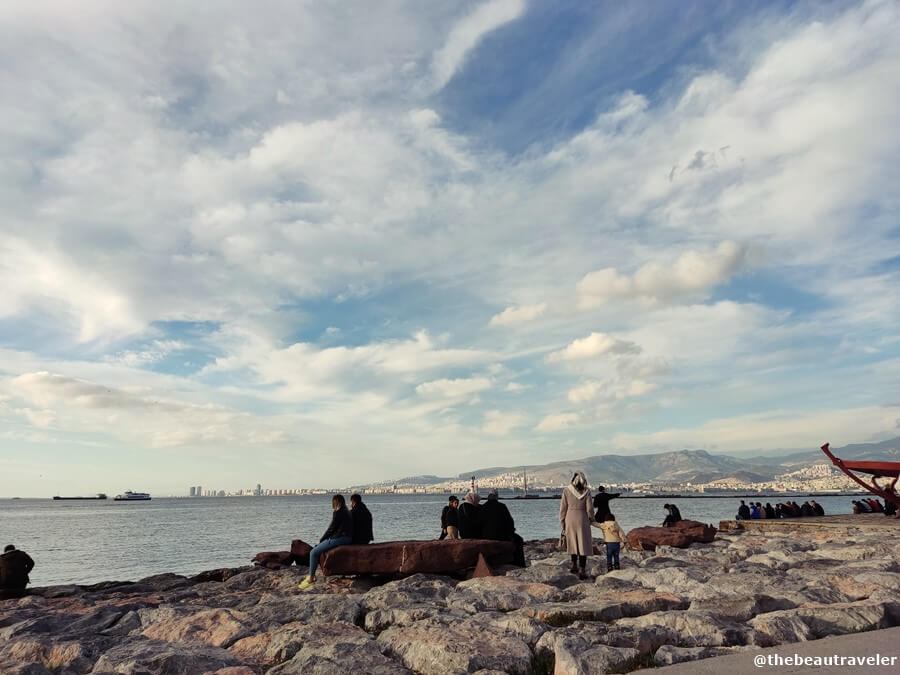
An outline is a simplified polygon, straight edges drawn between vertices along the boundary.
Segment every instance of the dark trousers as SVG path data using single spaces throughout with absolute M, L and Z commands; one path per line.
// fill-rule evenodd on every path
M 606 542 L 606 550 L 607 566 L 612 567 L 619 568 L 620 562 L 620 557 L 619 559 L 621 543 L 619 542 Z
M 585 568 L 586 564 L 586 556 L 580 556 L 576 554 L 571 554 L 571 560 L 573 564 L 577 564 L 580 568 Z

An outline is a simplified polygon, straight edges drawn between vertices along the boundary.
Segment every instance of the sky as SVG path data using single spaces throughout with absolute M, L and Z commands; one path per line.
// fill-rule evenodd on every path
M 184 495 L 192 484 L 208 489 L 338 487 L 421 474 L 451 475 L 484 466 L 533 464 L 605 453 L 629 454 L 699 448 L 727 452 L 874 441 L 900 436 L 900 8 L 896 2 L 538 2 L 534 0 L 341 2 L 33 2 L 0 5 L 0 497 L 133 491 Z

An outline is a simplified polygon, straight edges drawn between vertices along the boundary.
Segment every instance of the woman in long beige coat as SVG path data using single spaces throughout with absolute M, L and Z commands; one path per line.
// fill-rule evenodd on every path
M 586 557 L 591 554 L 593 548 L 590 524 L 593 520 L 594 516 L 591 494 L 585 477 L 582 472 L 576 472 L 570 484 L 563 491 L 561 499 L 559 516 L 562 529 L 565 534 L 567 551 L 571 556 L 572 563 L 571 572 L 578 573 L 579 578 L 585 579 Z

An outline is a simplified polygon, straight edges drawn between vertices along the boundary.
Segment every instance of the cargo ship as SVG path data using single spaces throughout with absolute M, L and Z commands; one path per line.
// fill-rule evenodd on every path
M 94 496 L 53 496 L 52 499 L 55 500 L 106 500 L 108 496 L 104 493 L 98 493 Z
M 120 494 L 115 496 L 114 501 L 139 501 L 150 500 L 151 498 L 150 493 L 135 492 L 131 491 L 127 491 L 123 494 Z

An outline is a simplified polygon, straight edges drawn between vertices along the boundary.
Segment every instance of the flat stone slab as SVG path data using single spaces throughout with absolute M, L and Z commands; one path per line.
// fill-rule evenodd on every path
M 731 675 L 741 675 L 758 674 L 766 671 L 788 673 L 814 673 L 818 675 L 845 675 L 849 673 L 881 674 L 896 673 L 900 668 L 900 655 L 896 646 L 900 643 L 900 627 L 855 634 L 839 636 L 763 649 L 751 649 L 739 654 L 716 657 L 657 668 L 652 671 L 654 675 L 717 675 L 724 673 Z M 893 665 L 823 665 L 769 665 L 768 660 L 776 655 L 783 658 L 796 656 L 819 658 L 880 656 L 894 659 Z M 756 665 L 755 658 L 764 658 L 763 665 Z
M 739 530 L 763 532 L 768 531 L 781 531 L 801 528 L 805 530 L 811 529 L 815 530 L 848 532 L 855 529 L 870 532 L 883 532 L 900 533 L 900 520 L 883 514 L 845 514 L 841 515 L 802 518 L 731 520 L 721 520 L 718 529 L 723 532 Z
M 415 540 L 388 542 L 365 545 L 340 546 L 325 552 L 320 559 L 321 570 L 323 575 L 378 574 L 448 574 L 476 566 L 481 553 L 489 565 L 496 566 L 513 563 L 514 547 L 512 542 L 468 539 L 464 540 Z

